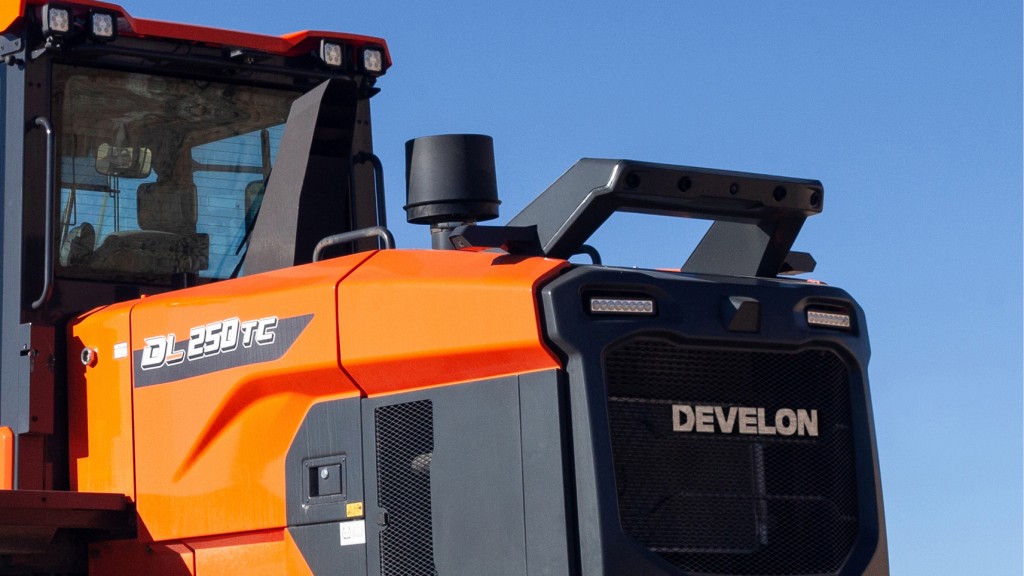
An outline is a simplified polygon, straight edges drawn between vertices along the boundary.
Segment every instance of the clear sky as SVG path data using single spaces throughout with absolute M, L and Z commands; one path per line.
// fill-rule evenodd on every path
M 427 230 L 404 225 L 404 141 L 417 136 L 474 131 L 494 136 L 503 223 L 580 157 L 624 158 L 820 179 L 826 188 L 825 213 L 809 220 L 795 248 L 813 253 L 819 264 L 813 277 L 844 288 L 858 299 L 867 313 L 873 353 L 870 371 L 893 575 L 1022 574 L 1022 8 L 1019 0 L 965 2 L 944 0 L 837 2 L 810 1 L 492 2 L 471 1 L 421 2 L 297 0 L 281 2 L 121 0 L 133 15 L 275 34 L 305 29 L 325 29 L 384 36 L 395 59 L 374 100 L 375 148 L 385 164 L 390 220 L 401 247 L 428 247 Z M 614 220 L 599 240 L 606 262 L 642 266 L 679 266 L 700 231 L 676 232 L 680 222 Z

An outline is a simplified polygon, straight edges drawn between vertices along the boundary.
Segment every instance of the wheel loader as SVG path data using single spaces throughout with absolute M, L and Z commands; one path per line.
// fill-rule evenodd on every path
M 3 287 L 0 300 L 0 573 L 61 574 L 638 575 L 769 575 L 888 574 L 885 526 L 867 372 L 870 350 L 863 311 L 842 289 L 797 277 L 814 269 L 812 256 L 791 250 L 804 221 L 824 209 L 824 188 L 820 181 L 618 159 L 583 158 L 504 225 L 484 224 L 499 217 L 493 141 L 484 135 L 450 134 L 410 139 L 406 147 L 406 219 L 429 227 L 432 249 L 399 249 L 386 223 L 383 166 L 373 152 L 370 104 L 392 60 L 384 39 L 316 30 L 270 36 L 136 18 L 119 6 L 92 0 L 7 0 L 0 10 L 0 166 Z M 605 262 L 587 240 L 616 212 L 711 221 L 703 240 L 672 269 L 642 269 Z

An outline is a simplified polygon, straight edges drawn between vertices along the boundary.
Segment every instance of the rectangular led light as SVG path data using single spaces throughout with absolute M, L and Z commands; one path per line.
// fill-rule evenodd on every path
M 848 329 L 851 327 L 851 318 L 849 314 L 831 312 L 827 312 L 819 310 L 807 310 L 806 314 L 808 325 L 831 328 Z
M 45 34 L 66 34 L 70 31 L 71 21 L 69 9 L 48 5 L 44 7 L 43 29 Z
M 340 44 L 324 41 L 322 41 L 320 48 L 320 57 L 325 64 L 332 67 L 341 67 L 343 63 L 343 57 L 344 53 L 343 48 Z
M 93 36 L 98 39 L 112 39 L 115 34 L 114 16 L 112 14 L 99 12 L 93 12 L 91 15 L 91 31 Z
M 368 72 L 378 74 L 383 71 L 383 54 L 381 50 L 374 48 L 363 49 L 363 69 Z
M 594 297 L 590 299 L 590 312 L 594 313 L 609 314 L 646 315 L 654 315 L 654 303 L 653 299 L 645 298 L 614 298 Z

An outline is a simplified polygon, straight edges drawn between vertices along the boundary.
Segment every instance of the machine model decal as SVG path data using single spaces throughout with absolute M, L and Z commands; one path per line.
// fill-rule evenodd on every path
M 673 404 L 672 409 L 672 429 L 677 432 L 686 432 L 760 435 L 773 436 L 803 436 L 818 437 L 818 410 L 793 409 L 785 408 L 777 410 L 771 422 L 767 418 L 766 409 L 759 407 L 728 407 L 704 405 Z
M 175 381 L 245 365 L 276 360 L 284 355 L 313 318 L 313 313 L 283 319 L 273 316 L 243 321 L 236 317 L 209 323 L 191 328 L 187 339 L 182 340 L 174 333 L 144 338 L 145 347 L 133 352 L 134 386 L 141 387 Z

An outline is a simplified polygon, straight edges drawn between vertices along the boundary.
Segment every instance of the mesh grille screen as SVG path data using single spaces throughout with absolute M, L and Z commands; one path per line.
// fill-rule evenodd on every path
M 379 407 L 375 409 L 375 430 L 377 453 L 377 482 L 379 506 L 387 512 L 387 523 L 380 533 L 381 576 L 432 576 L 436 574 L 434 562 L 431 507 L 430 465 L 434 446 L 432 402 L 428 400 Z
M 858 531 L 856 484 L 848 373 L 845 364 L 834 352 L 816 349 L 792 353 L 699 348 L 658 337 L 640 336 L 607 351 L 605 365 L 612 444 L 621 523 L 625 532 L 667 561 L 690 573 L 744 575 L 823 574 L 837 572 L 851 550 Z M 764 407 L 769 427 L 779 409 L 817 409 L 818 437 L 739 434 L 737 424 L 726 434 L 716 424 L 713 433 L 673 431 L 673 404 L 720 406 L 727 416 L 731 407 Z

